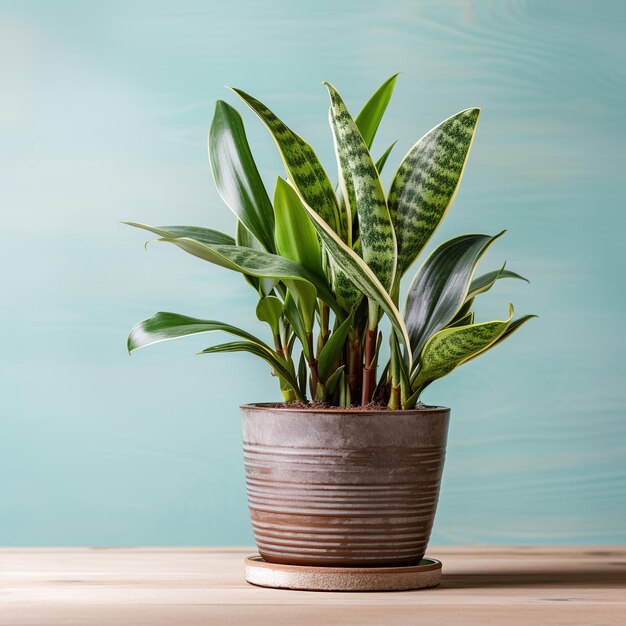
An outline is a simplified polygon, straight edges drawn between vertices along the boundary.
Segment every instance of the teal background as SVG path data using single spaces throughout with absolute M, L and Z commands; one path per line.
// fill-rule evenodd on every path
M 503 346 L 431 386 L 424 400 L 453 407 L 447 466 L 433 541 L 439 543 L 617 543 L 626 541 L 625 293 L 623 279 L 625 231 L 623 191 L 626 133 L 626 4 L 618 1 L 320 1 L 36 2 L 2 2 L 0 17 L 0 201 L 2 216 L 0 269 L 0 545 L 92 545 L 239 544 L 252 542 L 245 504 L 238 403 L 279 399 L 276 385 L 262 364 L 244 356 L 193 356 L 217 338 L 207 337 L 167 343 L 127 356 L 124 339 L 132 324 L 160 309 L 214 318 L 256 329 L 253 293 L 240 278 L 162 245 L 143 251 L 144 234 L 118 224 L 120 220 L 207 225 L 232 232 L 233 218 L 214 190 L 205 144 L 215 99 L 224 98 L 240 107 L 222 85 L 237 85 L 264 101 L 314 145 L 333 177 L 335 172 L 323 80 L 333 81 L 355 112 L 388 74 L 403 71 L 374 153 L 398 138 L 384 182 L 411 144 L 440 120 L 470 105 L 483 107 L 478 134 L 461 189 L 434 243 L 464 232 L 510 231 L 490 252 L 483 269 L 493 269 L 502 262 L 530 277 L 533 285 L 504 280 L 481 303 L 482 317 L 502 316 L 511 300 L 519 313 L 535 312 L 541 315 Z M 245 111 L 250 140 L 268 184 L 281 172 L 280 161 L 265 129 Z

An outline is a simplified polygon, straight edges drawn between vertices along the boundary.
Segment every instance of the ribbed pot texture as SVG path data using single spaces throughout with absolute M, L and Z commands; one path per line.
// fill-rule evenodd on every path
M 268 562 L 315 566 L 389 566 L 419 562 L 425 553 L 434 520 L 443 468 L 450 409 L 437 407 L 402 411 L 356 411 L 332 409 L 299 410 L 258 404 L 241 406 L 248 501 L 256 543 L 262 557 Z

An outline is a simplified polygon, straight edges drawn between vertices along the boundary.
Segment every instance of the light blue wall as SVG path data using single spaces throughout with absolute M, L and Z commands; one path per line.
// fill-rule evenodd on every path
M 144 236 L 117 223 L 121 220 L 200 224 L 230 231 L 233 219 L 215 192 L 205 153 L 206 134 L 216 98 L 233 99 L 222 85 L 237 85 L 260 97 L 312 142 L 334 175 L 324 80 L 332 80 L 355 110 L 386 76 L 403 71 L 375 152 L 397 138 L 396 161 L 418 137 L 448 115 L 468 106 L 483 106 L 479 132 L 461 190 L 436 241 L 461 233 L 510 231 L 488 255 L 487 270 L 503 262 L 532 278 L 532 286 L 504 281 L 481 304 L 484 315 L 503 315 L 507 303 L 542 316 L 504 346 L 430 387 L 424 401 L 453 406 L 448 459 L 434 541 L 442 543 L 606 543 L 626 541 L 626 479 L 624 221 L 626 4 L 618 1 L 321 1 L 35 2 L 3 2 L 0 25 L 0 204 L 2 215 L 0 263 L 0 545 L 250 544 L 251 540 L 244 495 L 238 403 L 279 398 L 265 367 L 243 356 L 194 357 L 212 338 L 168 343 L 127 356 L 124 339 L 132 324 L 160 309 L 222 319 L 255 329 L 252 293 L 239 278 L 162 245 L 143 252 Z M 251 142 L 268 182 L 282 170 L 266 131 L 246 113 Z

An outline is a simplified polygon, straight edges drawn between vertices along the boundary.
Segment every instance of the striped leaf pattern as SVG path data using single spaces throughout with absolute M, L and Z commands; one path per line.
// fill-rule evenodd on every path
M 446 120 L 429 132 L 412 147 L 402 161 L 392 181 L 388 198 L 389 211 L 396 231 L 398 250 L 398 277 L 402 276 L 420 253 L 443 218 L 454 197 L 463 173 L 474 136 L 479 116 L 479 109 L 473 108 L 462 111 Z
M 510 322 L 513 311 L 511 305 L 509 319 L 502 321 L 495 321 L 477 324 L 447 328 L 436 333 L 428 340 L 420 356 L 418 371 L 412 385 L 413 390 L 419 390 L 437 378 L 441 378 L 466 361 L 488 349 L 505 331 Z
M 271 110 L 258 100 L 239 89 L 232 89 L 263 122 L 276 142 L 282 157 L 288 176 L 292 180 L 307 203 L 314 208 L 336 233 L 340 231 L 339 208 L 333 187 L 323 167 L 311 146 L 282 122 Z
M 406 327 L 398 310 L 393 301 L 384 287 L 361 258 L 339 238 L 305 201 L 302 201 L 310 216 L 320 238 L 333 262 L 343 270 L 345 279 L 349 281 L 371 300 L 377 304 L 388 317 L 402 347 L 405 351 L 405 357 L 409 366 L 412 362 L 411 353 L 409 347 L 409 338 Z
M 362 254 L 364 260 L 388 292 L 391 288 L 394 277 L 396 262 L 396 246 L 395 237 L 384 193 L 378 172 L 360 132 L 338 92 L 331 84 L 325 83 L 329 93 L 331 105 L 329 118 L 333 133 L 342 186 L 352 213 L 358 214 Z
M 417 273 L 409 288 L 405 310 L 405 320 L 410 338 L 415 362 L 429 337 L 452 321 L 464 304 L 472 277 L 479 261 L 489 247 L 503 232 L 494 237 L 480 234 L 464 235 L 445 242 L 432 253 Z

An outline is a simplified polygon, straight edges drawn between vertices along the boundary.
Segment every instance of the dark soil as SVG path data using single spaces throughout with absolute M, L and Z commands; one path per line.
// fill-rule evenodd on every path
M 387 405 L 383 403 L 373 402 L 363 405 L 352 405 L 348 407 L 338 407 L 326 402 L 316 401 L 307 402 L 297 401 L 292 402 L 272 403 L 263 404 L 269 408 L 279 408 L 305 410 L 312 410 L 327 409 L 340 410 L 349 412 L 366 411 L 384 411 L 389 410 Z M 428 408 L 436 408 L 419 402 L 415 405 L 415 409 Z

